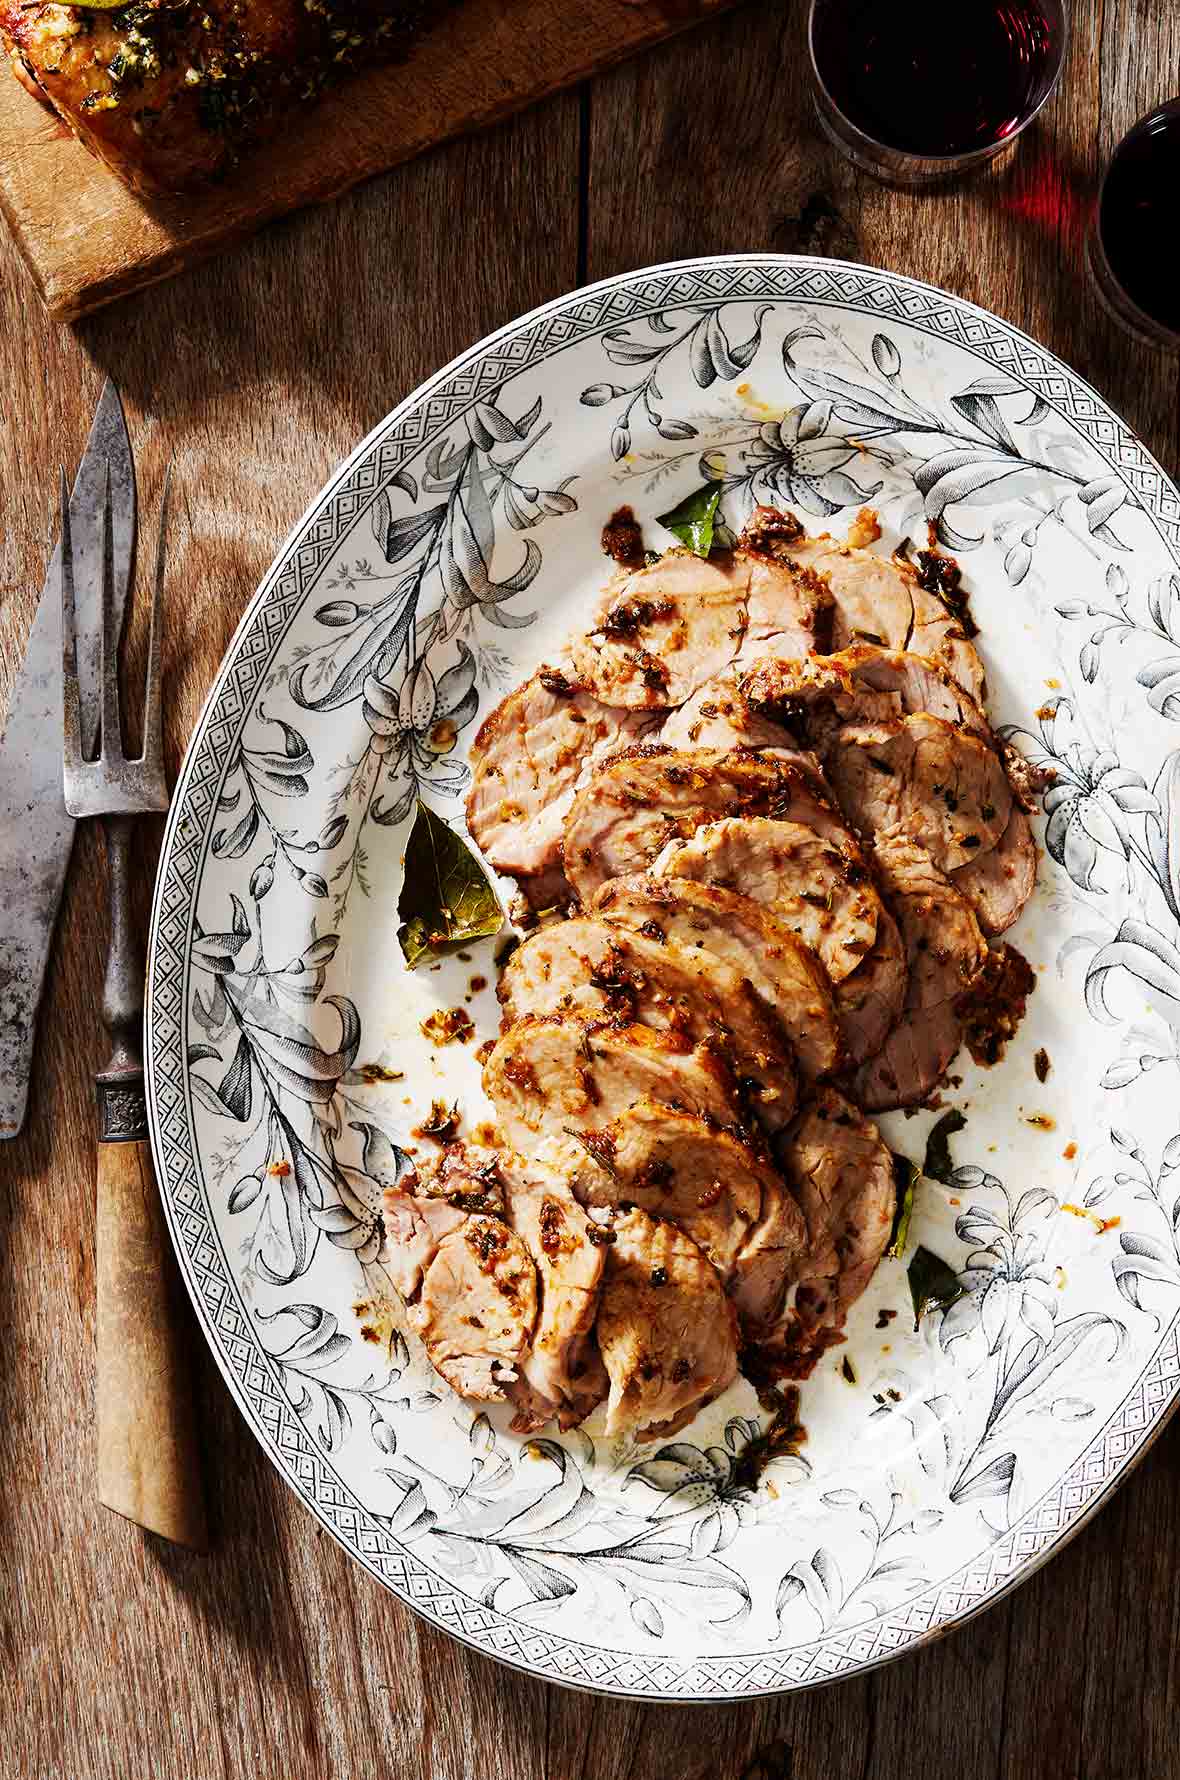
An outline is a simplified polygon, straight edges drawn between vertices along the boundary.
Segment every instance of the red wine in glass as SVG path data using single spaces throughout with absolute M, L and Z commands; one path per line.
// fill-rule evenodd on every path
M 1180 341 L 1180 284 L 1175 275 L 1171 251 L 1180 183 L 1180 101 L 1172 101 L 1139 121 L 1114 151 L 1101 186 L 1090 244 L 1090 256 L 1100 291 L 1118 317 L 1155 342 L 1175 347 Z
M 813 0 L 810 38 L 820 121 L 859 164 L 900 179 L 923 180 L 962 171 L 1000 151 L 1022 130 L 1049 97 L 1060 74 L 1066 42 L 1066 23 L 1062 0 L 908 0 L 903 8 L 877 0 Z

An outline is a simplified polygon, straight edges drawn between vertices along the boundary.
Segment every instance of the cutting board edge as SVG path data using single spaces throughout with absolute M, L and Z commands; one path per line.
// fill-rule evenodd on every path
M 0 162 L 0 208 L 35 287 L 51 318 L 68 324 L 211 259 L 250 238 L 255 232 L 284 216 L 334 200 L 433 148 L 489 129 L 546 98 L 568 90 L 640 53 L 738 7 L 743 0 L 695 0 L 694 12 L 656 15 L 629 4 L 618 9 L 636 29 L 612 42 L 600 42 L 555 73 L 542 65 L 530 82 L 490 97 L 469 115 L 452 119 L 436 132 L 426 128 L 407 136 L 391 153 L 373 151 L 342 175 L 338 170 L 320 184 L 314 177 L 300 185 L 295 195 L 264 196 L 258 208 L 223 229 L 211 224 L 186 239 L 167 238 L 111 270 L 109 264 L 88 270 L 75 259 L 53 252 L 53 235 L 32 230 L 17 196 L 22 181 L 13 161 Z M 117 206 L 125 199 L 124 224 L 132 232 L 135 200 L 120 187 L 114 195 Z M 29 145 L 37 134 L 31 126 L 45 117 L 34 100 L 18 88 L 20 99 L 30 107 Z M 51 138 L 71 155 L 87 152 L 59 130 Z M 86 176 L 105 183 L 113 177 L 87 157 Z M 392 79 L 405 71 L 393 67 L 386 72 Z M 19 124 L 7 132 L 20 138 Z

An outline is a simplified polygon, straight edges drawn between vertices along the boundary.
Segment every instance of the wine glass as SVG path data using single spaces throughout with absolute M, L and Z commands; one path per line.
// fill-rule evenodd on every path
M 856 165 L 894 184 L 930 184 L 969 173 L 1011 145 L 1051 96 L 1059 80 L 1069 37 L 1064 0 L 920 0 L 909 0 L 903 8 L 876 0 L 810 0 L 809 39 L 816 111 L 823 131 Z
M 1115 149 L 1101 183 L 1088 240 L 1088 258 L 1102 302 L 1114 318 L 1151 344 L 1180 349 L 1180 287 L 1171 258 L 1171 239 L 1180 184 L 1180 100 L 1173 100 L 1141 118 Z

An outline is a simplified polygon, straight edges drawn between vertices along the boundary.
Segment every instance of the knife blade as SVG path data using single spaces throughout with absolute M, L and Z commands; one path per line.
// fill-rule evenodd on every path
M 24 1121 L 38 1008 L 59 901 L 73 843 L 75 823 L 64 808 L 62 770 L 60 543 L 54 550 L 0 740 L 0 1140 L 18 1135 Z M 106 471 L 110 465 L 116 625 L 120 627 L 134 563 L 137 511 L 134 464 L 122 405 L 114 383 L 107 379 L 71 493 L 70 514 L 77 594 L 78 659 L 83 711 L 98 712 L 100 526 Z

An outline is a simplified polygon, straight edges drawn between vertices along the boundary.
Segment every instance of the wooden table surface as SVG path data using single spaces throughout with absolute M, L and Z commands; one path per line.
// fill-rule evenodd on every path
M 895 1665 L 827 1690 L 750 1705 L 695 1709 L 600 1701 L 525 1679 L 453 1644 L 379 1589 L 302 1510 L 245 1428 L 207 1355 L 194 1355 L 216 1545 L 210 1556 L 182 1555 L 95 1505 L 92 1398 L 94 1307 L 92 1068 L 97 1058 L 103 873 L 93 836 L 82 834 L 74 859 L 42 1021 L 29 1127 L 0 1157 L 0 1780 L 196 1780 L 395 1776 L 400 1780 L 889 1780 L 948 1773 L 956 1780 L 1165 1780 L 1180 1774 L 1173 1702 L 1180 1653 L 1180 1423 L 1174 1421 L 1109 1507 L 1047 1568 L 974 1624 Z M 113 373 L 127 400 L 146 514 L 155 513 L 164 463 L 174 452 L 182 511 L 174 530 L 165 680 L 172 770 L 242 608 L 281 539 L 338 460 L 423 377 L 488 330 L 580 283 L 651 262 L 716 251 L 763 249 L 837 255 L 917 275 L 984 304 L 1033 334 L 1089 378 L 1174 474 L 1180 461 L 1177 363 L 1130 342 L 1102 316 L 1083 271 L 1083 236 L 1100 161 L 1134 118 L 1173 92 L 1180 63 L 1180 13 L 1156 0 L 1073 0 L 1073 41 L 1062 91 L 1007 164 L 948 194 L 899 196 L 855 173 L 818 138 L 806 101 L 800 0 L 763 0 L 481 137 L 443 149 L 327 209 L 283 223 L 232 255 L 70 330 L 45 320 L 8 239 L 0 240 L 0 710 L 15 670 L 42 577 L 57 462 L 76 460 L 105 373 Z M 140 884 L 146 911 L 153 860 L 145 847 Z

